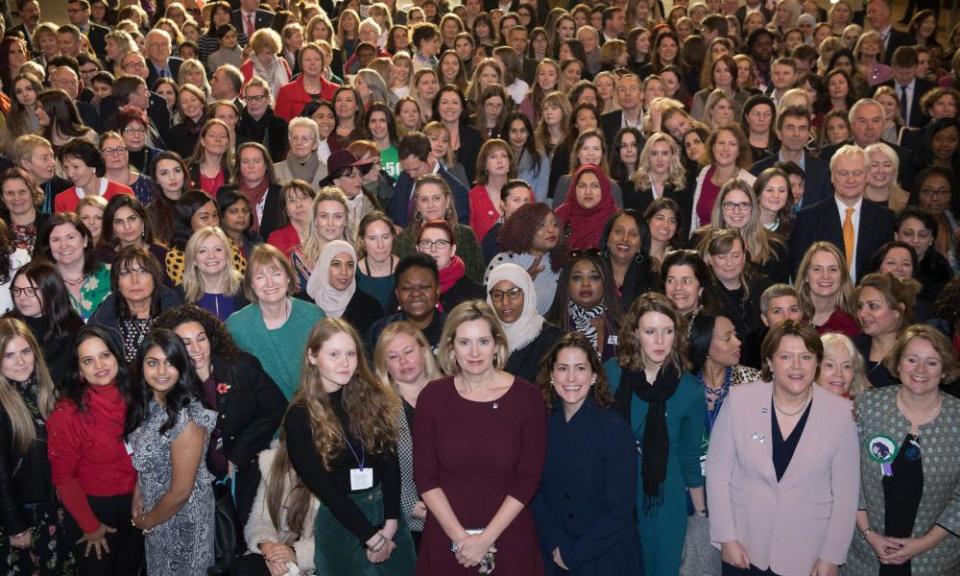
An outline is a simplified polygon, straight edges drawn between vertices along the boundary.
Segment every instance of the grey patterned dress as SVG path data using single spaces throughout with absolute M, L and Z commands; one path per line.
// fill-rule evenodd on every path
M 203 453 L 190 497 L 173 518 L 155 528 L 145 538 L 147 569 L 148 576 L 205 576 L 208 567 L 214 564 L 214 498 L 212 490 L 213 477 L 204 464 L 208 442 L 203 442 Z M 167 415 L 161 406 L 151 401 L 146 421 L 130 435 L 129 442 L 133 450 L 132 459 L 139 476 L 138 483 L 145 511 L 150 512 L 169 488 L 172 478 L 171 448 L 174 441 L 185 429 L 189 421 L 195 422 L 209 434 L 216 422 L 216 413 L 203 408 L 199 401 L 195 400 L 181 410 L 174 426 L 163 434 L 158 433 Z

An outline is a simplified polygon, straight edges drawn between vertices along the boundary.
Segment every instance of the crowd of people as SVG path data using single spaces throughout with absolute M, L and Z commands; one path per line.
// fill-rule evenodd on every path
M 280 576 L 617 575 L 956 576 L 960 563 L 960 26 L 943 34 L 940 1 L 912 0 L 898 23 L 889 0 L 608 0 L 586 3 L 557 0 L 66 0 L 66 22 L 50 22 L 40 0 L 0 1 L 0 572 L 13 575 Z

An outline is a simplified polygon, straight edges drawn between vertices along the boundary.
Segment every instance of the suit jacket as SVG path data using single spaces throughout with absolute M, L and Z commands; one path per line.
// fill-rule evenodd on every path
M 744 546 L 752 564 L 763 570 L 769 569 L 783 576 L 808 576 L 819 558 L 837 565 L 844 564 L 855 526 L 859 491 L 859 440 L 850 401 L 829 392 L 814 383 L 812 406 L 792 459 L 781 480 L 777 480 L 772 457 L 773 383 L 757 382 L 733 387 L 712 430 L 706 462 L 707 498 L 710 509 L 710 536 L 715 548 L 726 542 L 737 541 Z
M 165 150 L 170 139 L 171 117 L 165 99 L 155 92 L 151 92 L 147 114 L 162 142 L 154 142 L 154 148 Z M 105 131 L 118 129 L 116 116 L 119 108 L 119 104 L 113 95 L 107 97 L 101 102 L 100 113 L 102 127 Z
M 274 13 L 267 10 L 259 9 L 256 12 L 254 20 L 254 25 L 255 29 L 268 28 L 272 26 L 274 17 Z M 242 18 L 241 10 L 238 9 L 233 11 L 232 23 L 240 33 L 246 33 L 246 28 Z
M 149 71 L 147 81 L 148 88 L 153 89 L 160 77 L 159 71 L 152 62 L 148 58 L 147 65 Z M 178 76 L 180 67 L 183 62 L 181 58 L 172 55 L 168 60 L 168 65 L 174 80 L 178 80 Z
M 96 54 L 101 60 L 101 61 L 106 60 L 106 35 L 112 31 L 108 28 L 94 23 L 91 20 L 88 25 L 87 36 L 91 46 Z
M 926 125 L 930 119 L 921 109 L 920 102 L 923 95 L 937 85 L 927 80 L 917 78 L 915 82 L 913 99 L 911 105 L 909 128 L 918 128 Z M 873 91 L 875 93 L 877 88 L 884 86 L 893 88 L 898 97 L 901 97 L 901 90 L 897 85 L 895 80 L 892 79 L 875 87 Z
M 259 229 L 261 238 L 267 238 L 269 234 L 285 225 L 284 208 L 284 203 L 283 196 L 280 184 L 271 184 L 267 190 L 265 203 Z
M 602 115 L 600 126 L 604 136 L 608 150 L 613 150 L 614 138 L 616 134 L 622 126 L 623 118 L 623 114 L 622 110 L 616 110 Z M 642 142 L 637 144 L 642 150 L 643 144 Z
M 411 203 L 414 182 L 404 170 L 397 179 L 390 215 L 394 223 L 399 226 L 406 227 L 409 223 L 413 207 Z M 448 183 L 453 194 L 454 206 L 457 212 L 459 222 L 465 223 L 469 222 L 469 190 L 440 165 L 437 173 Z
M 906 32 L 903 32 L 891 26 L 889 39 L 888 39 L 884 62 L 888 63 L 892 61 L 893 53 L 898 47 L 905 46 L 911 46 L 915 44 L 915 40 L 913 36 Z
M 102 132 L 102 126 L 100 114 L 93 104 L 79 100 L 75 100 L 74 102 L 84 124 L 98 132 Z
M 798 213 L 790 240 L 790 258 L 794 276 L 807 249 L 816 241 L 828 241 L 835 245 L 844 253 L 842 221 L 833 196 L 816 204 L 804 208 Z M 857 277 L 867 274 L 873 255 L 883 244 L 893 239 L 895 213 L 885 207 L 864 199 L 861 209 L 854 262 Z
M 522 65 L 523 69 L 523 79 L 532 86 L 536 77 L 536 70 L 539 63 L 535 60 L 524 56 Z
M 821 201 L 832 197 L 834 192 L 829 167 L 829 163 L 804 152 L 805 173 L 804 188 L 804 195 L 801 201 L 801 207 L 810 206 Z M 753 175 L 759 176 L 762 171 L 773 166 L 779 159 L 778 155 L 774 154 L 755 163 L 750 170 Z

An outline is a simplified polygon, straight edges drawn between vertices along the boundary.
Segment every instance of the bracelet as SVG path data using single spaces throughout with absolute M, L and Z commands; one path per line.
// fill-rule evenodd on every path
M 701 510 L 695 510 L 694 513 L 696 516 L 705 518 L 708 517 L 708 512 L 705 508 Z
M 868 535 L 869 535 L 874 532 L 873 531 L 870 527 L 867 527 L 866 529 L 860 530 L 861 534 L 864 539 L 866 539 Z

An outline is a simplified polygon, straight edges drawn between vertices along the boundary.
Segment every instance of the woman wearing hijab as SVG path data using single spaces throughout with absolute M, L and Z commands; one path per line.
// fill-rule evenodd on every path
M 568 248 L 574 250 L 599 249 L 601 241 L 601 233 L 606 222 L 618 209 L 612 196 L 610 180 L 599 166 L 592 164 L 587 164 L 580 167 L 574 174 L 565 201 L 555 212 L 566 235 Z
M 357 257 L 354 247 L 344 240 L 334 240 L 325 245 L 321 252 L 307 284 L 307 293 L 329 318 L 342 318 L 350 323 L 361 334 L 365 333 L 372 324 L 384 316 L 383 310 L 377 299 L 357 289 L 355 276 Z
M 538 373 L 540 359 L 543 358 L 562 334 L 560 328 L 546 321 L 538 311 L 537 304 L 537 296 L 533 281 L 528 272 L 517 264 L 505 263 L 494 267 L 488 276 L 487 285 L 488 289 L 487 301 L 494 310 L 507 337 L 509 354 L 504 371 L 528 381 L 534 381 Z

